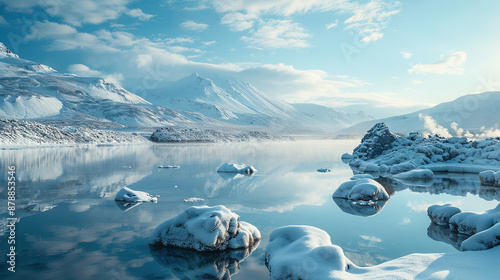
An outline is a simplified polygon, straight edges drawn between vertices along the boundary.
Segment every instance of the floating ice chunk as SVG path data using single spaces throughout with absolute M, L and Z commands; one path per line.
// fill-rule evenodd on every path
M 276 229 L 271 233 L 269 242 L 266 247 L 265 258 L 266 264 L 271 274 L 271 279 L 275 280 L 304 279 L 333 279 L 330 275 L 332 270 L 341 271 L 346 271 L 351 263 L 344 255 L 342 248 L 331 243 L 330 236 L 324 230 L 309 226 L 287 226 Z
M 343 198 L 353 200 L 361 200 L 365 201 L 374 200 L 386 200 L 390 198 L 383 186 L 377 182 L 371 179 L 361 179 L 359 180 L 354 180 L 346 182 L 340 185 L 338 189 L 334 192 L 333 197 L 336 198 Z
M 394 178 L 398 179 L 409 180 L 431 180 L 434 178 L 434 174 L 431 170 L 425 169 L 416 169 L 409 171 L 405 172 L 394 175 Z
M 479 177 L 482 185 L 489 186 L 495 186 L 500 187 L 500 171 L 495 172 L 491 170 L 486 170 L 488 171 L 484 171 L 479 174 Z
M 429 207 L 427 211 L 428 215 L 432 222 L 433 222 L 439 225 L 448 225 L 451 217 L 463 211 L 459 208 L 450 204 L 446 204 L 444 205 L 433 205 Z
M 184 199 L 184 202 L 201 202 L 205 200 L 202 198 L 194 197 L 190 197 L 192 198 Z
M 119 209 L 125 212 L 130 210 L 135 207 L 143 203 L 141 202 L 135 202 L 123 201 L 119 201 L 115 200 L 115 202 Z
M 316 172 L 319 172 L 324 173 L 331 172 L 331 170 L 326 168 L 321 168 L 316 170 L 318 171 Z
M 217 171 L 217 172 L 228 173 L 237 173 L 252 174 L 256 172 L 257 170 L 252 166 L 247 166 L 244 164 L 224 163 Z
M 152 233 L 149 240 L 150 245 L 162 244 L 165 246 L 170 246 L 197 250 L 198 251 L 211 251 L 231 249 L 247 248 L 261 238 L 259 230 L 251 224 L 244 222 L 239 222 L 239 216 L 224 206 L 221 205 L 213 207 L 203 206 L 198 207 L 194 206 L 187 209 L 179 215 L 160 224 Z
M 167 165 L 165 166 L 162 165 L 158 166 L 158 168 L 171 169 L 176 169 L 180 168 L 180 166 L 172 165 Z
M 369 179 L 374 179 L 373 175 L 369 174 L 357 174 L 353 176 L 349 179 L 352 180 Z
M 136 191 L 126 187 L 124 187 L 116 194 L 115 199 L 117 201 L 138 202 L 157 202 L 157 197 L 154 197 L 148 193 L 140 191 Z

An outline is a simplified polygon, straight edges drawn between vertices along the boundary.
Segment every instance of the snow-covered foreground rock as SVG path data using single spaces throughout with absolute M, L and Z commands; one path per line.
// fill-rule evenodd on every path
M 316 280 L 337 279 L 359 280 L 382 279 L 455 279 L 465 280 L 474 279 L 497 279 L 500 272 L 497 262 L 500 257 L 500 246 L 485 251 L 475 252 L 442 253 L 430 254 L 412 254 L 371 267 L 358 267 L 345 257 L 341 248 L 331 243 L 329 235 L 320 229 L 308 226 L 287 226 L 274 230 L 271 234 L 270 241 L 266 248 L 266 263 L 271 275 L 271 280 Z
M 435 136 L 425 138 L 418 134 L 413 133 L 408 136 L 404 136 L 392 133 L 384 123 L 378 123 L 368 131 L 362 140 L 360 145 L 353 150 L 353 157 L 348 164 L 358 173 L 398 174 L 414 170 L 424 165 L 427 169 L 437 172 L 478 173 L 492 167 L 500 169 L 500 138 L 490 138 L 482 140 L 469 141 L 464 137 L 456 137 L 446 138 Z M 428 171 L 417 171 L 403 176 L 411 177 L 416 176 L 431 176 Z
M 150 194 L 145 192 L 133 190 L 127 187 L 125 187 L 118 191 L 118 192 L 115 197 L 115 201 L 134 202 L 157 202 L 158 199 Z
M 382 185 L 372 179 L 358 179 L 345 182 L 340 185 L 333 195 L 333 198 L 342 198 L 351 200 L 356 201 L 369 201 L 386 200 L 390 198 L 388 194 Z
M 155 142 L 235 142 L 258 141 L 268 141 L 289 140 L 290 138 L 273 135 L 269 133 L 260 131 L 251 131 L 243 133 L 228 133 L 213 129 L 189 128 L 167 127 L 165 128 L 161 128 L 155 131 L 150 137 L 151 140 Z
M 258 171 L 252 166 L 247 166 L 244 164 L 226 163 L 222 165 L 222 166 L 218 168 L 217 172 L 220 173 L 233 173 L 248 174 L 252 174 Z
M 472 251 L 485 250 L 500 245 L 500 227 L 499 223 L 500 219 L 500 203 L 496 208 L 489 210 L 484 213 L 468 212 L 463 212 L 457 207 L 447 204 L 445 205 L 433 205 L 428 208 L 428 214 L 431 219 L 431 221 L 439 225 L 449 225 L 451 231 L 470 236 L 472 236 L 464 240 L 460 247 L 460 250 L 465 251 Z
M 260 241 L 257 241 L 248 248 L 213 252 L 199 252 L 187 249 L 166 247 L 150 246 L 150 252 L 156 262 L 170 270 L 178 279 L 194 280 L 203 279 L 221 279 L 229 280 L 233 276 L 239 272 L 240 268 L 239 264 L 245 260 L 258 246 Z
M 224 206 L 221 205 L 213 207 L 203 206 L 198 207 L 194 206 L 187 209 L 179 215 L 160 224 L 152 233 L 148 243 L 152 245 L 161 244 L 168 247 L 177 247 L 202 251 L 212 251 L 247 248 L 259 240 L 261 237 L 259 230 L 251 224 L 239 221 L 239 216 Z
M 50 125 L 45 125 L 34 121 L 14 120 L 10 120 L 0 119 L 0 144 L 4 147 L 31 146 L 36 146 L 43 145 L 47 146 L 56 145 L 95 144 L 143 144 L 150 142 L 142 136 L 116 131 L 95 129 L 84 127 L 65 127 Z
M 493 186 L 500 187 L 500 171 L 496 172 L 495 172 L 491 170 L 488 170 L 481 172 L 479 175 L 480 180 L 482 185 L 489 186 Z

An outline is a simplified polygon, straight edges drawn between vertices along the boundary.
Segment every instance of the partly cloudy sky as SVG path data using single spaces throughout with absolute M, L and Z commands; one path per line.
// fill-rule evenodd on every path
M 151 1 L 116 0 L 0 0 L 0 40 L 23 58 L 49 65 L 61 72 L 69 72 L 82 76 L 101 76 L 115 79 L 131 91 L 140 94 L 159 89 L 164 84 L 195 72 L 216 72 L 232 76 L 251 83 L 268 94 L 293 102 L 310 102 L 352 110 L 362 109 L 381 117 L 391 114 L 402 113 L 454 99 L 464 94 L 495 89 L 500 79 L 498 48 L 500 41 L 496 13 L 500 8 L 500 2 L 488 1 L 477 1 L 458 4 L 449 0 L 436 1 L 342 0 L 231 0 L 173 0 Z

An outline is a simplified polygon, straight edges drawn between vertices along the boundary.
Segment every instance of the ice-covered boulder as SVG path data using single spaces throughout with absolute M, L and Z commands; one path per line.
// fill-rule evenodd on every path
M 125 187 L 118 191 L 118 192 L 115 197 L 115 201 L 137 202 L 157 202 L 157 197 L 155 197 L 148 193 L 140 191 L 136 191 L 126 187 Z
M 215 207 L 201 206 L 198 207 L 194 206 L 189 208 L 177 216 L 166 221 L 159 225 L 152 233 L 149 240 L 150 245 L 162 244 L 165 246 L 170 246 L 197 250 L 198 251 L 213 251 L 231 249 L 247 248 L 261 238 L 259 230 L 251 224 L 239 221 L 239 216 L 224 206 L 220 205 Z
M 462 212 L 455 215 L 449 219 L 450 228 L 463 234 L 472 235 L 487 229 L 491 227 L 495 224 L 500 220 L 500 204 L 495 208 L 487 211 L 483 213 L 469 212 Z
M 459 208 L 450 204 L 446 204 L 444 205 L 433 205 L 429 207 L 428 208 L 427 212 L 429 217 L 433 223 L 440 225 L 448 225 L 451 217 L 463 211 Z
M 485 250 L 500 245 L 500 204 L 495 208 L 482 213 L 470 212 L 458 212 L 459 208 L 455 207 L 448 204 L 446 205 L 434 205 L 428 208 L 428 212 L 429 216 L 433 222 L 443 224 L 449 224 L 450 231 L 459 233 L 463 236 L 469 235 L 470 237 L 464 240 L 460 246 L 460 250 L 465 251 L 472 251 Z M 452 215 L 455 211 L 456 214 Z
M 398 179 L 407 180 L 431 180 L 434 178 L 434 174 L 431 170 L 425 169 L 416 169 L 412 170 L 401 173 L 394 175 L 394 178 Z
M 348 270 L 348 266 L 353 264 L 344 256 L 343 249 L 331 243 L 330 236 L 324 230 L 309 226 L 286 226 L 276 229 L 271 233 L 268 245 L 266 246 L 265 261 L 271 275 L 271 279 L 276 280 L 322 279 L 332 279 L 330 276 L 332 270 L 340 271 L 344 271 Z
M 482 185 L 489 186 L 500 186 L 500 171 L 496 172 L 495 172 L 491 170 L 487 170 L 480 173 L 479 172 L 479 177 Z
M 370 179 L 360 179 L 346 182 L 340 185 L 333 195 L 333 198 L 343 198 L 351 200 L 373 201 L 380 200 L 386 200 L 390 198 L 384 187 L 374 180 Z
M 217 171 L 217 172 L 224 173 L 234 173 L 251 174 L 255 173 L 257 170 L 252 166 L 247 166 L 244 164 L 226 163 L 219 167 Z
M 377 157 L 381 155 L 384 151 L 391 149 L 393 144 L 396 139 L 396 135 L 391 132 L 385 123 L 378 123 L 372 127 L 362 139 L 361 144 L 353 150 L 353 155 L 364 160 L 372 159 Z
M 369 174 L 357 174 L 353 176 L 349 179 L 352 180 L 369 179 L 374 179 L 373 175 Z

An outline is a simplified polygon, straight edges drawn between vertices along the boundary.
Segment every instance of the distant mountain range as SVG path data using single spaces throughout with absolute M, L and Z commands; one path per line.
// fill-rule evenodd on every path
M 292 132 L 323 132 L 332 133 L 361 121 L 372 120 L 370 116 L 362 113 L 352 115 L 324 106 L 309 104 L 290 104 L 284 101 L 270 97 L 250 84 L 228 77 L 207 73 L 195 73 L 171 84 L 166 88 L 160 88 L 150 92 L 146 96 L 140 97 L 126 90 L 116 83 L 102 78 L 91 78 L 59 73 L 50 67 L 20 58 L 0 42 L 0 118 L 34 120 L 45 123 L 69 125 L 90 125 L 102 127 L 149 127 L 180 126 L 222 126 L 241 127 L 250 126 Z

